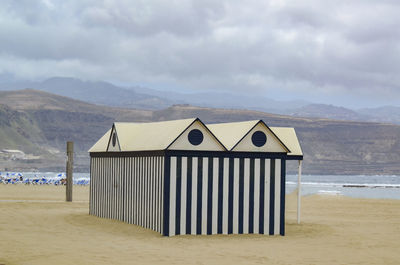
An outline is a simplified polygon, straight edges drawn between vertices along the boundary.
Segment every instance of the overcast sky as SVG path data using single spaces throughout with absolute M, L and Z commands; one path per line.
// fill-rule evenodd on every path
M 183 1 L 121 0 L 117 1 L 85 0 L 17 0 L 0 0 L 0 78 L 39 80 L 54 76 L 68 76 L 88 80 L 104 80 L 120 84 L 143 85 L 158 89 L 173 89 L 179 91 L 229 90 L 239 93 L 250 93 L 280 100 L 304 99 L 311 101 L 353 107 L 388 105 L 400 105 L 400 0 L 338 0 L 332 1 L 318 0 L 292 1 L 214 0 Z

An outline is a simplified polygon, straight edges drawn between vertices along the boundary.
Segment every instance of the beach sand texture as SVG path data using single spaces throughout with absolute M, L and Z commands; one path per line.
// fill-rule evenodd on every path
M 58 264 L 218 264 L 363 264 L 400 264 L 400 200 L 353 199 L 340 196 L 308 196 L 303 198 L 302 225 L 296 225 L 296 195 L 287 195 L 287 203 L 286 236 L 236 235 L 162 237 L 158 233 L 118 221 L 103 219 L 88 215 L 88 187 L 74 187 L 74 203 L 65 203 L 65 187 L 47 186 L 0 185 L 0 264 L 12 265 Z

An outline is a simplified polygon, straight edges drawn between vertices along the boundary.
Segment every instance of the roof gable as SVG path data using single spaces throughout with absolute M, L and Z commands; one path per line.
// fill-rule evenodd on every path
M 199 119 L 197 119 L 187 128 L 168 146 L 167 150 L 184 150 L 207 151 L 226 151 L 225 147 L 212 133 Z
M 230 151 L 255 152 L 269 152 L 286 153 L 290 151 L 283 143 L 270 129 L 264 122 L 260 120 L 253 128 L 246 133 L 243 137 Z
M 121 151 L 119 140 L 119 138 L 114 124 L 113 126 L 110 135 L 107 148 L 107 151 Z
M 286 152 L 290 151 L 280 139 L 270 129 L 262 120 L 251 120 L 253 121 L 237 122 L 229 123 L 211 124 L 207 125 L 208 127 L 225 146 L 228 150 L 233 151 L 268 152 Z M 260 146 L 255 146 L 253 143 L 251 138 L 256 131 L 261 131 L 265 135 L 266 139 L 265 145 Z

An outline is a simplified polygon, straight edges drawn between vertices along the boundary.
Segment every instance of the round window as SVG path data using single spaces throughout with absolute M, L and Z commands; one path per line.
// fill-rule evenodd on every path
M 189 132 L 188 137 L 189 142 L 193 145 L 198 145 L 202 143 L 204 136 L 203 138 L 203 133 L 199 130 L 198 129 L 194 129 Z
M 252 142 L 255 146 L 260 147 L 264 146 L 267 140 L 267 138 L 264 132 L 260 131 L 257 131 L 253 133 L 252 138 Z

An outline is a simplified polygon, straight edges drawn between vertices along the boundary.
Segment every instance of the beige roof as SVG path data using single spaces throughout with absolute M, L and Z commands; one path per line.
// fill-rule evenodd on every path
M 227 150 L 231 150 L 245 135 L 247 133 L 261 120 L 251 120 L 253 121 L 236 122 L 228 123 L 208 124 L 206 125 L 211 131 L 222 143 L 227 149 Z
M 116 122 L 114 124 L 121 150 L 122 151 L 145 151 L 164 150 L 191 124 L 197 119 L 194 118 L 188 119 L 167 121 L 146 123 Z M 103 152 L 107 151 L 107 148 L 111 130 L 110 129 L 88 152 Z
M 265 124 L 262 120 L 253 120 L 251 121 L 237 122 L 227 123 L 211 124 L 207 124 L 207 126 L 212 132 L 222 143 L 228 150 L 232 150 L 239 141 L 254 127 L 261 122 Z M 285 141 L 283 141 L 277 134 L 276 136 L 277 140 L 284 149 L 290 151 L 290 147 L 287 146 Z M 269 130 L 272 131 L 274 135 L 275 131 Z M 270 129 L 267 125 L 266 127 Z
M 190 125 L 196 121 L 196 118 L 168 121 L 145 123 L 134 123 L 118 122 L 114 123 L 115 128 L 120 146 L 122 151 L 145 151 L 164 150 L 168 148 Z M 205 125 L 225 147 L 230 150 L 258 123 L 263 121 L 257 120 L 250 121 L 214 124 Z M 294 128 L 280 127 L 268 127 L 290 152 L 287 154 L 290 156 L 302 156 L 303 154 Z M 111 128 L 89 149 L 89 152 L 106 152 L 112 130 Z
M 127 123 L 119 122 L 115 123 L 117 134 L 121 149 L 121 151 L 131 151 L 133 150 L 138 151 L 161 150 L 165 149 L 188 127 L 195 121 L 195 117 L 190 119 L 179 120 L 145 123 Z
M 294 128 L 284 127 L 270 127 L 270 128 L 289 149 L 290 151 L 287 156 L 303 156 L 303 153 L 299 142 Z
M 110 137 L 111 129 L 110 129 L 90 148 L 88 152 L 103 152 L 107 151 L 107 147 L 108 143 Z

